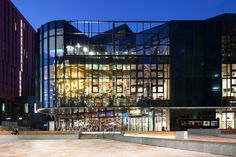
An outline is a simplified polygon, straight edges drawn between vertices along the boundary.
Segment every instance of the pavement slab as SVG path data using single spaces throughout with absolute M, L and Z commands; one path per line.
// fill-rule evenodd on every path
M 123 142 L 117 141 L 100 139 L 80 140 L 17 140 L 0 140 L 0 157 L 49 157 L 47 156 L 54 157 L 176 157 L 180 156 L 183 157 L 224 157 L 219 155 L 197 152 L 161 147 Z

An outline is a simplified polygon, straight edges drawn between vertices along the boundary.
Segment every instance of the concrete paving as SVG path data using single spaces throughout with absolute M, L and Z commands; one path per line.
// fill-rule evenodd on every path
M 116 141 L 110 140 L 97 139 L 89 140 L 17 140 L 0 140 L 0 157 L 48 157 L 46 156 L 55 157 L 164 157 L 174 157 L 178 156 L 185 157 L 220 157 L 220 155 L 216 155 L 212 154 L 181 150 L 161 147 L 130 143 Z

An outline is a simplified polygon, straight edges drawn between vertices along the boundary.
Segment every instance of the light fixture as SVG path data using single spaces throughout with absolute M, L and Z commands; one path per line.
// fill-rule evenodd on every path
M 4 113 L 5 109 L 5 103 L 3 103 L 2 106 L 2 110 Z
M 69 45 L 66 46 L 67 50 L 67 55 L 72 55 L 74 50 L 74 47 L 73 47 Z
M 20 117 L 17 119 L 21 120 L 24 118 Z
M 88 52 L 88 48 L 87 47 L 83 47 L 83 51 L 86 52 Z
M 219 74 L 214 74 L 214 77 L 219 77 Z
M 212 91 L 219 91 L 220 89 L 220 87 L 218 86 L 213 86 L 212 89 Z
M 80 48 L 81 46 L 78 42 L 76 46 L 78 48 Z
M 73 47 L 69 45 L 66 46 L 67 49 L 71 49 Z
M 90 50 L 89 55 L 95 55 L 95 54 L 92 50 L 91 52 Z
M 11 117 L 7 117 L 6 120 L 11 120 Z
M 37 106 L 35 102 L 34 105 L 34 113 L 35 113 L 39 112 L 37 110 Z

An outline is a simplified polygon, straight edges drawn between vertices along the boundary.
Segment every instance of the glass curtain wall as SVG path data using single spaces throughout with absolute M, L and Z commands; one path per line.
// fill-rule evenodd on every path
M 223 99 L 230 100 L 236 100 L 236 64 L 222 64 L 222 95 Z
M 40 46 L 39 44 L 40 58 L 39 66 L 40 72 L 40 80 L 39 78 L 40 86 L 39 84 L 40 92 L 40 102 L 42 103 L 42 107 L 45 108 L 50 108 L 54 107 L 57 99 L 56 98 L 55 85 L 57 81 L 57 68 L 56 63 L 60 61 L 60 57 L 63 56 L 64 48 L 64 44 L 63 39 L 64 41 L 63 32 L 63 23 L 61 22 L 55 22 L 44 25 L 40 30 Z
M 222 43 L 221 48 L 222 46 L 222 97 L 223 101 L 228 108 L 222 109 L 217 109 L 216 112 L 216 117 L 219 118 L 220 126 L 220 128 L 225 129 L 230 128 L 228 129 L 236 128 L 236 118 L 235 113 L 236 115 L 236 109 L 234 108 L 236 103 L 236 62 L 235 58 L 236 54 L 236 37 L 233 28 L 234 23 L 228 21 L 227 25 L 223 24 L 222 38 L 221 39 Z
M 66 100 L 64 104 L 72 104 L 76 106 L 81 106 L 85 105 L 89 107 L 93 107 L 124 106 L 133 106 L 142 105 L 140 101 L 149 99 L 154 100 L 169 100 L 169 64 L 114 64 L 116 65 L 108 64 L 79 64 L 72 64 L 66 65 L 63 72 L 62 65 L 57 65 L 57 81 L 56 92 L 59 101 L 63 101 L 65 93 Z M 62 79 L 64 75 L 66 79 Z
M 40 91 L 40 100 L 43 109 L 51 109 L 50 113 L 57 112 L 57 127 L 63 130 L 89 124 L 94 130 L 101 130 L 105 123 L 115 121 L 125 126 L 127 130 L 133 131 L 134 130 L 145 131 L 162 130 L 167 127 L 164 116 L 165 111 L 158 111 L 149 107 L 155 107 L 157 101 L 164 106 L 170 98 L 170 70 L 168 29 L 167 24 L 159 23 L 144 23 L 146 22 L 124 24 L 120 22 L 105 22 L 91 22 L 77 21 L 70 23 L 63 21 L 55 21 L 42 26 L 39 31 L 40 35 L 39 55 Z
M 123 106 L 143 106 L 152 105 L 147 100 L 170 100 L 170 94 L 169 87 L 170 85 L 170 65 L 168 59 L 169 52 L 168 47 L 168 36 L 164 36 L 161 31 L 165 25 L 161 25 L 138 33 L 130 30 L 127 25 L 112 27 L 113 32 L 105 34 L 92 36 L 88 32 L 81 33 L 71 25 L 64 35 L 63 26 L 63 22 L 52 22 L 43 26 L 41 30 L 40 51 L 40 58 L 43 58 L 40 63 L 40 69 L 41 77 L 40 82 L 42 82 L 40 87 L 42 98 L 44 108 L 80 106 L 94 107 Z

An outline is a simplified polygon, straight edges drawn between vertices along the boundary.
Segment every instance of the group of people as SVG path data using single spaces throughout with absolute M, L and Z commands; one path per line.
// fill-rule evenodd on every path
M 19 135 L 19 132 L 17 128 L 15 128 L 11 130 L 10 133 L 12 135 Z

